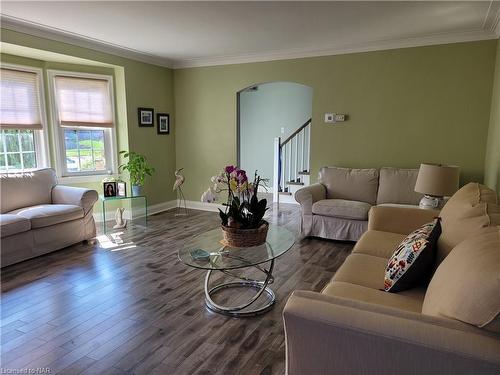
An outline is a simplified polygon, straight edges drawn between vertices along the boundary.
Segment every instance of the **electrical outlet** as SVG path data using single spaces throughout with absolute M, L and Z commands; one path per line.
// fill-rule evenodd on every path
M 346 115 L 344 114 L 336 114 L 335 117 L 335 122 L 344 122 L 345 120 Z
M 281 127 L 281 134 L 284 134 L 285 132 L 285 128 L 283 127 Z

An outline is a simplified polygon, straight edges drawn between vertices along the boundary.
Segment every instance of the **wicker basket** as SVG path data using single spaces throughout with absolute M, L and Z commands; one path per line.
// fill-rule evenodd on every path
M 233 247 L 248 247 L 257 246 L 262 244 L 266 242 L 267 234 L 269 226 L 268 222 L 264 221 L 262 225 L 258 228 L 254 229 L 244 229 L 229 227 L 221 225 L 224 241 L 228 246 Z

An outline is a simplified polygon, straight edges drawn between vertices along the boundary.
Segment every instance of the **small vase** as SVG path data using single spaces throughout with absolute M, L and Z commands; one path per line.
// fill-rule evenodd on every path
M 131 190 L 132 188 L 132 196 L 139 196 L 143 195 L 143 187 L 138 185 L 132 185 Z

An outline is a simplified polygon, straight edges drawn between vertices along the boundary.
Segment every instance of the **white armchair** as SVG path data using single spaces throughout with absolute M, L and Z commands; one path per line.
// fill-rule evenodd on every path
M 1 236 L 1 263 L 2 267 L 66 247 L 75 243 L 95 237 L 96 231 L 92 213 L 94 204 L 98 198 L 97 191 L 88 189 L 58 185 L 54 169 L 43 169 L 37 171 L 19 174 L 7 174 L 1 175 L 0 180 L 2 193 L 1 198 L 0 230 Z

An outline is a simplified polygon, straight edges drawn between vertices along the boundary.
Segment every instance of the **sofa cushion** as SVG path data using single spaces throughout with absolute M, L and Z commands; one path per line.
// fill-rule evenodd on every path
M 437 260 L 438 264 L 448 255 L 455 246 L 482 228 L 491 225 L 500 225 L 500 207 L 496 193 L 492 190 L 484 186 L 477 183 L 469 183 L 456 192 L 448 201 L 440 212 L 442 233 L 438 241 L 438 249 Z
M 377 204 L 392 203 L 414 205 L 418 205 L 423 195 L 414 191 L 416 180 L 418 175 L 419 169 L 404 169 L 384 167 L 380 169 L 379 184 L 377 196 Z
M 40 205 L 23 208 L 9 212 L 12 214 L 20 216 L 30 220 L 32 229 L 36 228 L 45 227 L 77 219 L 83 218 L 84 212 L 82 207 L 74 205 L 52 204 Z
M 20 216 L 11 214 L 0 214 L 0 228 L 1 238 L 2 238 L 30 230 L 31 226 L 30 220 Z
M 384 258 L 388 260 L 402 241 L 404 240 L 406 236 L 402 234 L 371 230 L 366 231 L 354 246 L 353 253 L 360 253 Z
M 312 210 L 313 214 L 317 215 L 358 220 L 368 220 L 368 213 L 371 207 L 369 203 L 339 199 L 326 199 L 313 203 Z
M 482 229 L 455 247 L 437 269 L 428 287 L 423 306 L 422 313 L 427 315 L 442 316 L 455 319 L 500 333 L 500 226 Z
M 425 288 L 416 288 L 395 294 L 386 292 L 371 288 L 344 282 L 332 281 L 323 289 L 322 294 L 346 298 L 365 302 L 399 309 L 419 313 L 421 313 L 425 292 Z
M 25 207 L 52 203 L 51 193 L 52 189 L 57 183 L 56 175 L 53 169 L 43 169 L 37 171 L 14 174 L 0 174 L 0 181 L 2 192 L 0 196 L 1 208 L 1 213 L 6 213 L 21 208 Z
M 342 265 L 333 277 L 331 281 L 345 282 L 378 290 L 384 288 L 384 276 L 387 263 L 387 259 L 370 255 L 356 253 L 348 256 Z
M 374 205 L 376 201 L 377 194 L 379 173 L 377 169 L 357 169 L 333 167 L 322 167 L 319 173 L 319 182 L 326 187 L 327 195 L 327 199 L 341 199 L 365 202 Z
M 387 203 L 383 203 L 381 204 L 377 204 L 377 206 L 384 207 L 391 207 L 408 208 L 419 208 L 418 205 L 409 204 L 405 204 Z
M 440 234 L 441 234 L 440 219 L 438 218 L 431 222 L 422 226 L 408 235 L 397 248 L 388 262 L 385 275 L 384 287 L 387 292 L 398 292 L 410 289 L 428 282 L 432 273 L 436 254 L 436 244 Z

